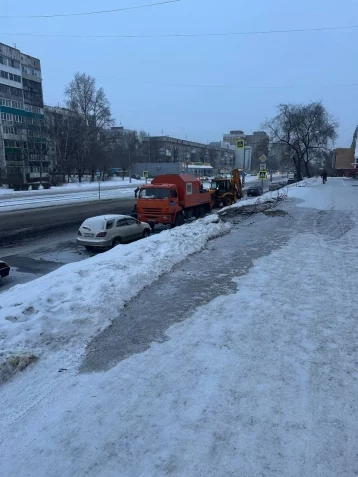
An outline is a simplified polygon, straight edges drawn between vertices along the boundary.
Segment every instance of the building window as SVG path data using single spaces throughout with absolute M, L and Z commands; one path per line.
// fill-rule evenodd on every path
M 6 134 L 17 134 L 17 129 L 13 127 L 8 127 L 4 126 L 3 129 L 3 133 Z
M 33 68 L 26 66 L 22 65 L 22 69 L 23 73 L 36 77 L 41 78 L 41 72 L 39 69 Z
M 0 98 L 0 106 L 4 106 L 11 107 L 11 100 L 5 99 L 4 98 Z
M 0 84 L 0 93 L 2 92 L 6 94 L 10 94 L 13 96 L 23 97 L 22 96 L 23 93 L 22 89 L 17 88 L 2 84 Z
M 2 56 L 0 56 L 0 64 L 1 64 L 12 67 L 18 69 L 20 69 L 20 62 L 16 60 Z
M 11 104 L 12 108 L 17 109 L 24 109 L 24 106 L 22 102 L 16 101 L 11 101 Z
M 15 75 L 11 73 L 9 73 L 9 79 L 13 81 L 21 83 L 21 77 L 17 75 Z

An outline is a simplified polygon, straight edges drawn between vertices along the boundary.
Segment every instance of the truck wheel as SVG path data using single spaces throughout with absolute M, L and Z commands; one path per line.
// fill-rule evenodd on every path
M 177 214 L 176 219 L 176 226 L 180 226 L 184 224 L 184 217 L 182 213 L 178 213 L 180 214 Z
M 203 205 L 201 208 L 200 206 L 199 213 L 199 217 L 201 218 L 205 217 L 205 216 L 207 212 L 205 207 Z
M 231 206 L 233 203 L 233 198 L 231 196 L 227 196 L 224 200 L 224 206 Z
M 184 223 L 184 218 L 182 213 L 177 213 L 175 219 L 175 223 L 173 224 L 171 224 L 171 228 L 172 228 L 183 225 Z

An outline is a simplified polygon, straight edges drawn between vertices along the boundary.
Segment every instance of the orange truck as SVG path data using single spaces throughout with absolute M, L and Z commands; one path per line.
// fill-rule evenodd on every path
M 171 225 L 172 227 L 182 225 L 185 219 L 193 217 L 198 218 L 211 211 L 212 206 L 210 193 L 203 190 L 200 180 L 192 176 L 185 174 L 169 174 L 165 175 L 158 175 L 153 179 L 151 184 L 145 185 L 140 188 L 136 210 L 138 220 L 149 223 L 152 229 L 157 224 Z

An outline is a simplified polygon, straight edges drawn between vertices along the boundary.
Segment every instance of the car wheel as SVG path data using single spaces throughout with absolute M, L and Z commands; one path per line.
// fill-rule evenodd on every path
M 145 238 L 149 237 L 150 233 L 151 232 L 147 229 L 146 228 L 143 232 L 142 237 Z
M 113 238 L 112 245 L 113 248 L 121 244 L 122 242 L 121 238 L 120 237 L 116 237 L 114 240 Z

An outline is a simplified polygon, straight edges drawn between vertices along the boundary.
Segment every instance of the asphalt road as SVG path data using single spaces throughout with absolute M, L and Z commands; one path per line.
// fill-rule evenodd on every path
M 48 273 L 65 264 L 85 259 L 93 255 L 76 244 L 76 237 L 78 228 L 83 221 L 90 216 L 100 215 L 108 213 L 130 214 L 135 203 L 135 199 L 116 199 L 103 199 L 99 201 L 91 201 L 87 203 L 78 203 L 60 206 L 5 212 L 0 212 L 0 258 L 4 259 L 11 267 L 11 273 L 7 279 L 0 281 L 0 294 L 15 285 L 25 283 Z M 248 185 L 262 185 L 260 180 L 249 181 Z M 264 190 L 268 190 L 269 181 L 264 181 Z M 157 227 L 156 232 L 160 233 L 161 228 Z
M 22 239 L 30 235 L 34 237 L 45 232 L 64 230 L 71 227 L 79 227 L 86 218 L 93 216 L 112 213 L 121 214 L 131 214 L 135 203 L 135 199 L 111 199 L 109 200 L 102 200 L 63 206 L 57 206 L 46 208 L 32 209 L 0 213 L 0 246 L 12 243 L 18 239 Z
M 112 213 L 121 214 L 131 214 L 136 200 L 123 198 L 123 199 L 115 198 L 117 199 L 105 199 L 83 203 L 79 203 L 67 205 L 7 212 L 0 212 L 0 246 L 9 245 L 14 245 L 16 241 L 30 236 L 35 237 L 42 234 L 69 230 L 70 228 L 74 230 L 88 217 Z M 254 180 L 247 183 L 246 187 L 256 185 L 261 185 L 261 180 Z M 270 180 L 264 181 L 264 191 L 268 191 Z

